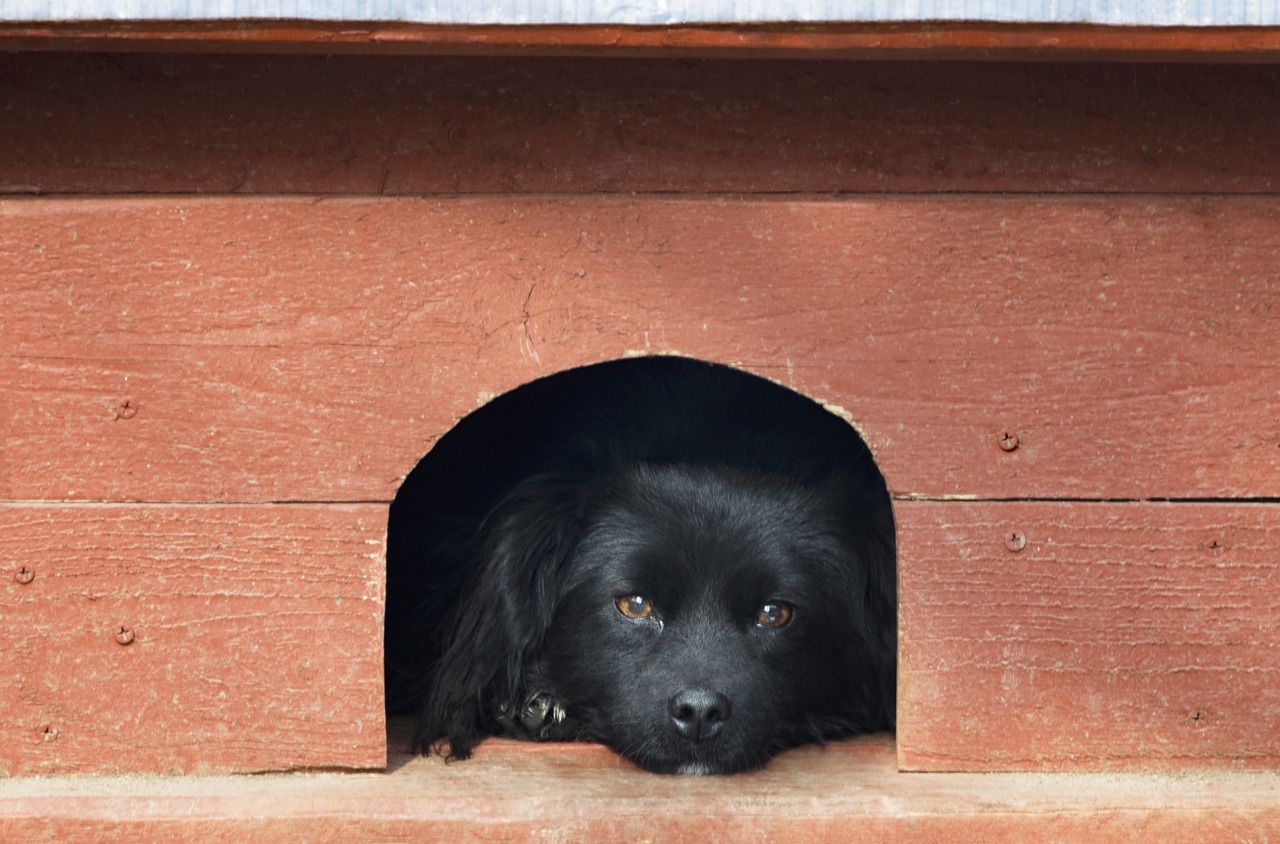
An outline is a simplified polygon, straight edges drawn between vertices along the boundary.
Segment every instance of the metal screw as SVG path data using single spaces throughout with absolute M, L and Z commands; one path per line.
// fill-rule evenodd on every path
M 138 405 L 136 401 L 131 398 L 125 398 L 118 403 L 115 409 L 115 415 L 117 419 L 130 419 L 137 415 Z
M 998 442 L 1001 449 L 1006 452 L 1011 452 L 1017 449 L 1020 444 L 1020 438 L 1016 433 L 1009 431 L 1003 431 L 999 438 Z
M 122 645 L 128 645 L 133 642 L 135 638 L 135 634 L 133 629 L 127 626 L 122 625 L 117 630 L 115 634 L 115 640 Z
M 464 124 L 453 124 L 448 127 L 446 131 L 446 139 L 448 147 L 453 151 L 457 151 L 461 147 L 468 137 L 468 127 Z
M 34 570 L 24 565 L 19 568 L 15 573 L 14 578 L 19 584 L 25 585 L 29 584 L 34 580 L 35 576 Z
M 1011 531 L 1005 535 L 1004 541 L 1007 549 L 1012 552 L 1018 552 L 1022 550 L 1026 547 L 1027 541 L 1025 534 L 1017 531 Z

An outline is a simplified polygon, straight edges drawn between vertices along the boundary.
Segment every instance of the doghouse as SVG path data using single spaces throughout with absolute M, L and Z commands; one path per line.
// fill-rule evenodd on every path
M 2 25 L 0 81 L 0 539 L 7 666 L 0 678 L 0 839 L 163 837 L 439 838 L 769 836 L 1019 840 L 1055 836 L 1221 839 L 1280 834 L 1280 190 L 1280 38 L 1277 30 L 980 25 L 506 28 L 253 23 Z M 490 743 L 468 763 L 406 758 L 383 713 L 382 621 L 387 510 L 405 476 L 453 424 L 498 394 L 574 366 L 644 354 L 680 354 L 739 367 L 819 400 L 863 434 L 894 495 L 901 604 L 898 734 L 790 752 L 757 776 L 693 780 L 642 775 L 597 747 Z

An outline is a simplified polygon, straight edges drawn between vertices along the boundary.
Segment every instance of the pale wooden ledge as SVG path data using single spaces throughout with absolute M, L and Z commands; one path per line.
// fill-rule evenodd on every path
M 469 762 L 447 764 L 437 758 L 393 756 L 388 774 L 325 773 L 228 777 L 53 777 L 9 780 L 0 789 L 0 841 L 138 841 L 503 841 L 538 840 L 743 842 L 748 840 L 831 841 L 1026 841 L 1079 840 L 1212 841 L 1263 840 L 1280 834 L 1280 773 L 1080 774 L 907 774 L 896 772 L 891 741 L 875 737 L 785 753 L 760 772 L 730 777 L 682 778 L 643 773 L 599 746 L 584 745 L 532 745 L 490 740 Z

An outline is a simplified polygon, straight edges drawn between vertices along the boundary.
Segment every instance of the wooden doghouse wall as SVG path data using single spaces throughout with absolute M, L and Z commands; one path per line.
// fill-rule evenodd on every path
M 385 758 L 380 639 L 386 511 L 400 480 L 445 430 L 491 396 L 562 368 L 639 353 L 681 353 L 743 367 L 829 403 L 864 432 L 897 498 L 902 596 L 899 764 L 930 770 L 1275 767 L 1280 759 L 1280 80 L 1274 67 L 1137 65 L 16 54 L 0 65 L 0 559 L 13 570 L 0 589 L 8 645 L 0 669 L 0 774 L 380 767 Z

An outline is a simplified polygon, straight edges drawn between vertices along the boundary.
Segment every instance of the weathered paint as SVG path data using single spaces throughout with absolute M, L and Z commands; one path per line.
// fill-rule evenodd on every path
M 900 545 L 900 685 L 898 753 L 905 770 L 993 770 L 1235 768 L 1280 768 L 1280 504 L 1063 503 L 1059 502 L 899 502 L 897 509 Z
M 0 312 L 22 316 L 0 325 L 0 390 L 6 414 L 0 497 L 15 499 L 188 501 L 391 500 L 400 476 L 485 393 L 498 393 L 550 372 L 629 353 L 679 351 L 756 371 L 847 411 L 864 431 L 895 493 L 908 497 L 1091 498 L 1280 497 L 1280 279 L 1280 211 L 1269 198 L 858 198 L 839 201 L 491 197 L 453 200 L 279 199 L 20 200 L 0 203 L 10 250 L 0 256 Z M 998 446 L 1009 430 L 1021 437 L 1015 452 Z M 137 403 L 129 419 L 116 411 L 125 400 Z
M 8 568 L 0 578 L 0 611 L 6 635 L 0 665 L 0 775 L 151 772 L 175 774 L 320 768 L 381 768 L 386 761 L 381 652 L 386 508 L 380 505 L 281 505 L 273 506 L 0 504 L 0 558 Z M 12 576 L 23 568 L 32 575 L 25 584 Z
M 897 494 L 903 592 L 902 764 L 943 769 L 1275 767 L 1275 500 L 1280 494 L 1280 328 L 1277 89 L 1272 68 L 414 59 L 9 55 L 1 73 L 0 192 L 23 197 L 0 202 L 0 499 L 0 557 L 12 563 L 1 616 L 17 629 L 0 684 L 6 772 L 255 770 L 380 765 L 380 533 L 397 483 L 438 436 L 485 398 L 565 367 L 641 352 L 679 352 L 741 366 L 827 402 L 865 433 Z M 762 775 L 759 816 L 727 796 L 683 829 L 742 838 L 746 828 L 794 832 L 801 803 L 815 836 L 847 834 L 850 822 L 891 833 L 1024 840 L 1059 828 L 1064 836 L 1232 839 L 1274 823 L 1276 802 L 1249 802 L 1273 780 L 1212 774 L 1199 802 L 1165 781 L 1142 803 L 1071 802 L 1072 779 L 976 779 L 944 808 L 886 815 L 903 782 L 880 756 L 870 804 L 829 803 L 828 789 L 856 796 L 857 776 L 813 750 L 791 756 L 820 781 L 781 765 Z M 590 749 L 547 747 L 538 764 L 435 766 L 405 788 L 440 811 L 415 802 L 390 821 L 368 802 L 336 817 L 243 781 L 214 803 L 128 802 L 107 782 L 99 800 L 5 804 L 0 836 L 225 835 L 329 829 L 391 835 L 493 834 L 494 795 L 514 794 L 496 816 L 519 835 L 556 828 L 566 818 L 561 775 L 597 786 L 619 763 Z M 606 35 L 631 50 L 827 55 L 944 51 L 1006 57 L 1061 37 L 1061 52 L 1187 46 L 1237 58 L 1275 50 L 1275 32 L 1155 33 L 943 29 L 821 32 L 331 32 L 286 24 L 173 32 L 130 26 L 0 36 L 0 45 L 168 45 L 355 50 L 601 50 Z M 608 795 L 579 826 L 602 835 L 658 817 L 655 833 L 678 832 L 673 790 L 723 787 L 647 778 L 661 802 L 628 804 Z M 503 790 L 505 770 L 557 786 L 553 804 Z M 998 800 L 1019 782 L 1040 789 L 1038 809 Z M 51 199 L 41 194 L 162 194 L 158 196 Z M 1028 537 L 1016 555 L 1004 542 L 1011 529 Z M 1223 498 L 1221 505 L 1142 500 Z M 249 814 L 257 798 L 281 810 Z

